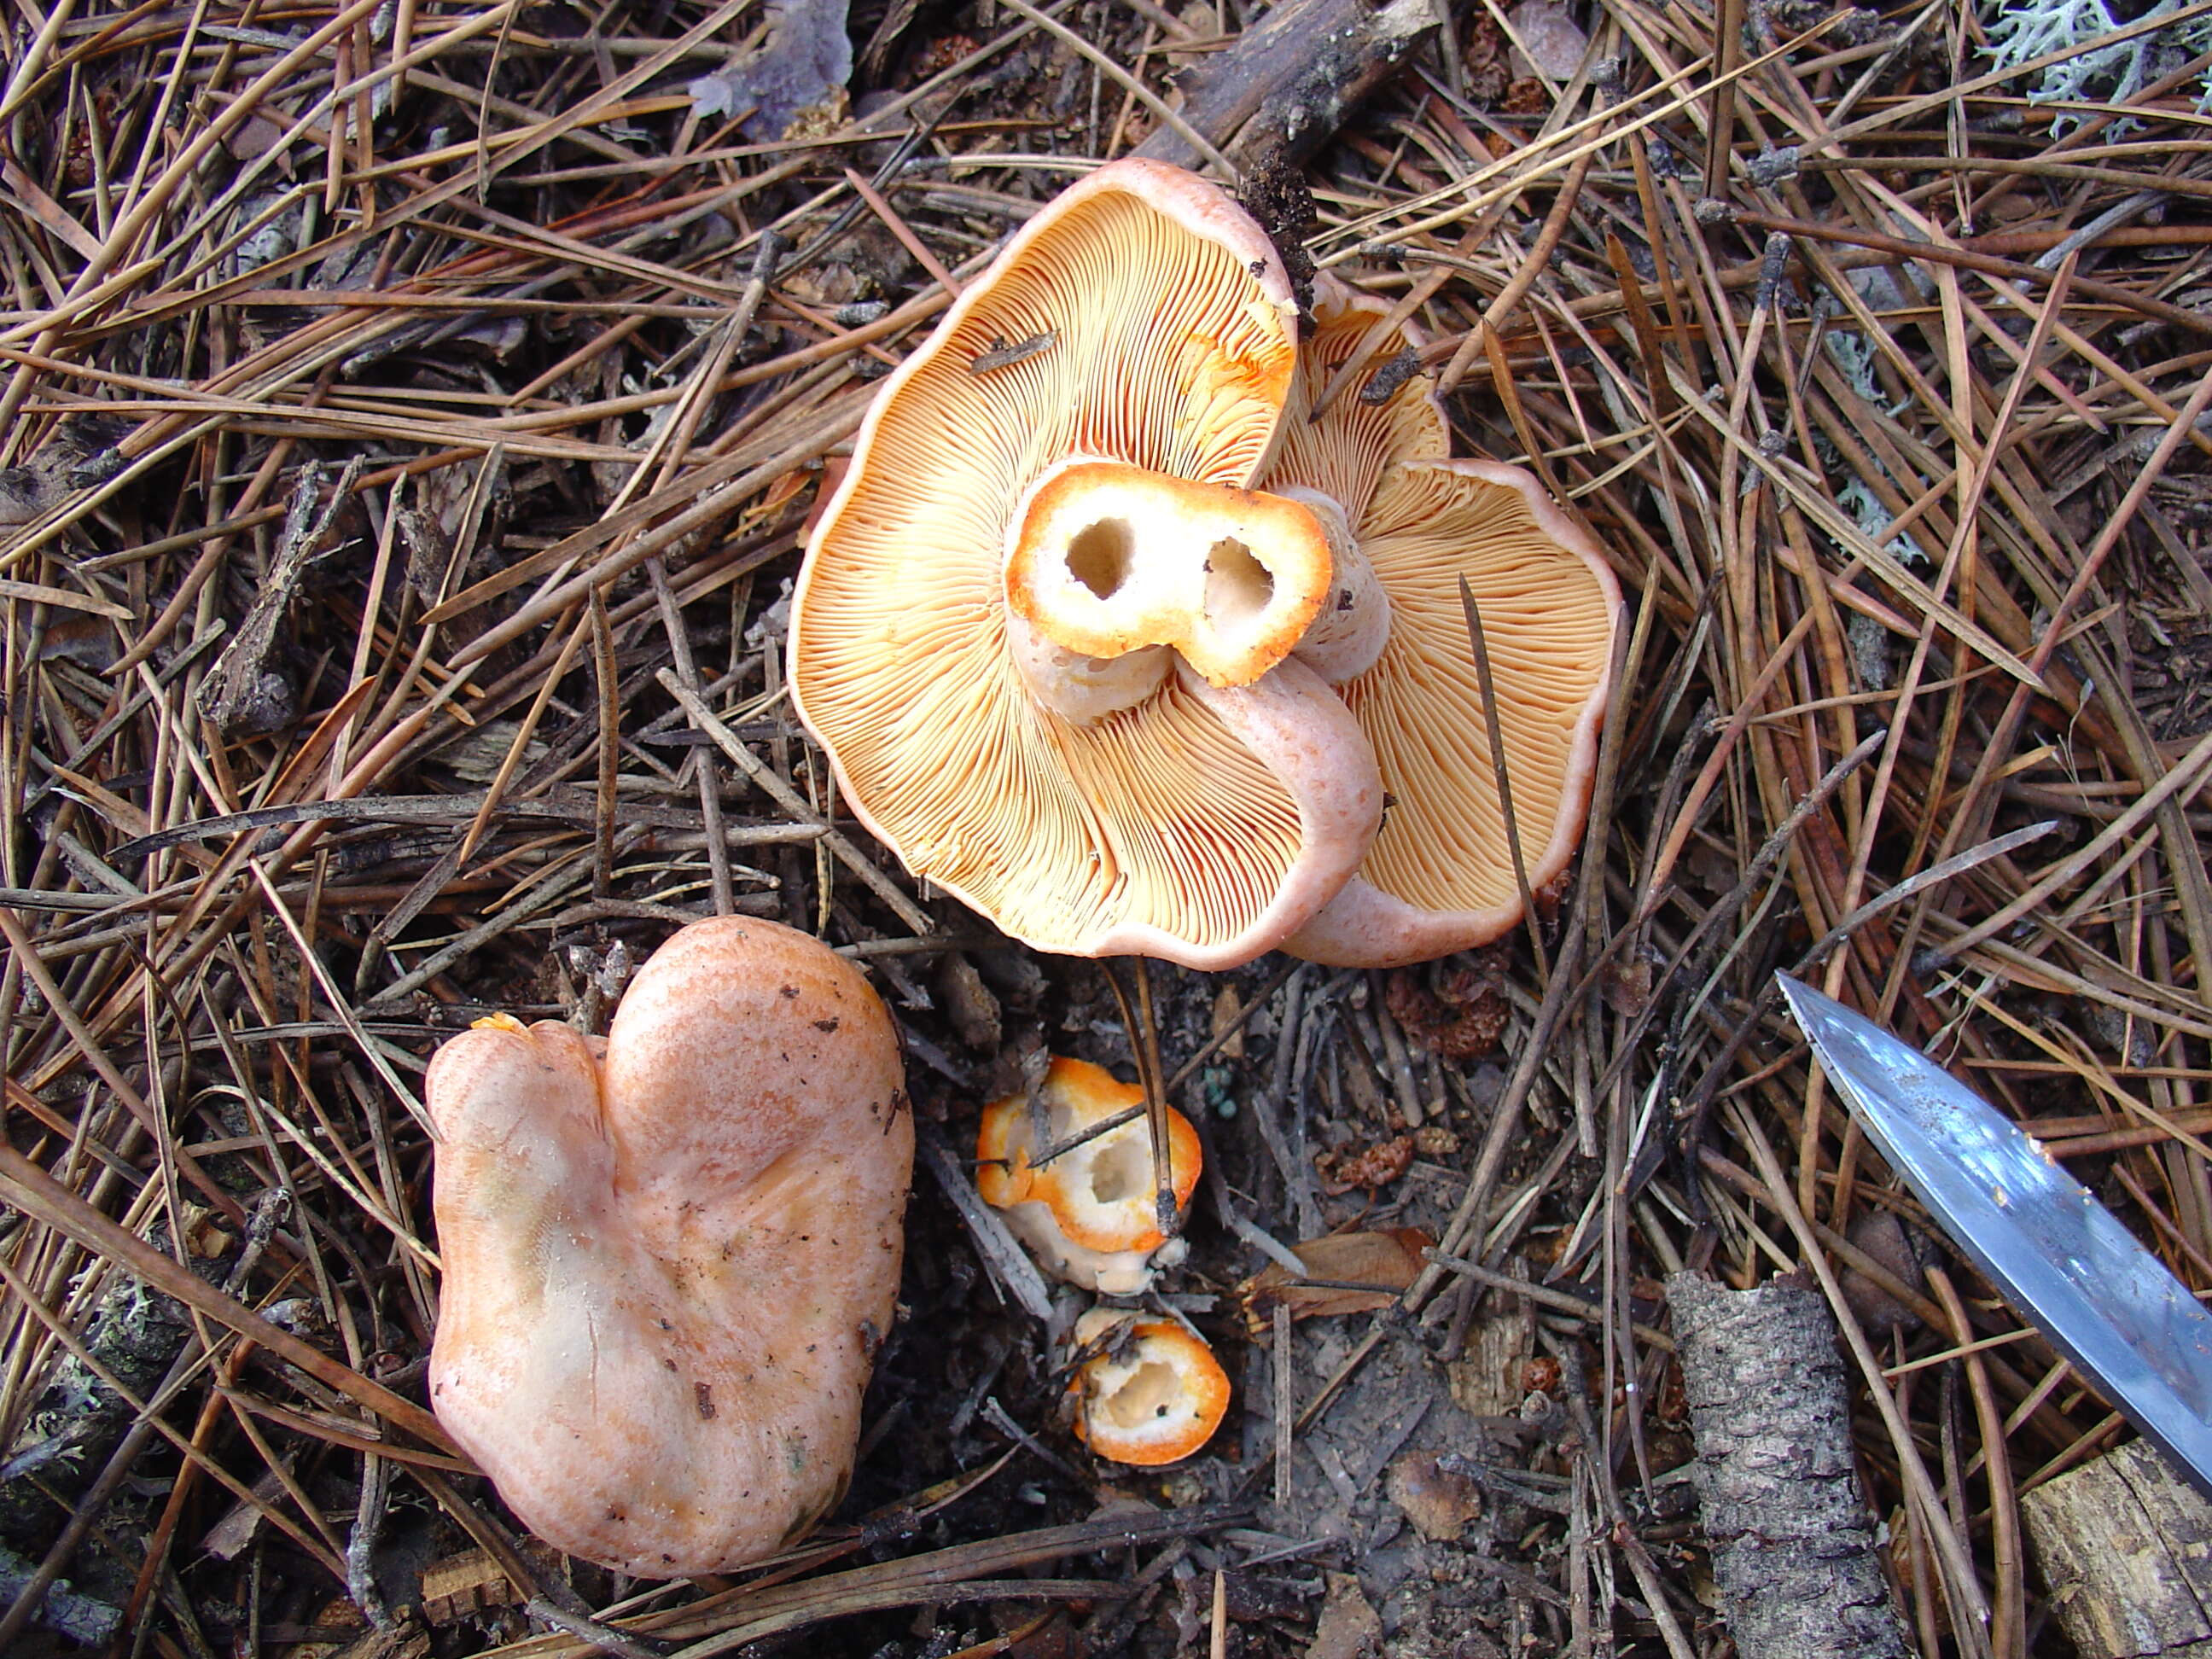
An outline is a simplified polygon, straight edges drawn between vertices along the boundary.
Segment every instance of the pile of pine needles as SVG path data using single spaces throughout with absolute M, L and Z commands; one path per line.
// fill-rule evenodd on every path
M 753 0 L 641 6 L 237 0 L 96 9 L 24 0 L 9 14 L 0 118 L 1 1013 L 7 1123 L 0 1167 L 0 1544 L 16 1563 L 0 1645 L 89 1640 L 123 1653 L 443 1650 L 720 1652 L 850 1613 L 1013 1597 L 1093 1605 L 1094 1645 L 1139 1630 L 1097 1578 L 1020 1578 L 1132 1549 L 1149 1594 L 1230 1511 L 1170 1505 L 1042 1528 L 959 1522 L 971 1478 L 858 1515 L 765 1576 L 625 1599 L 518 1540 L 420 1403 L 438 1291 L 418 1077 L 439 1036 L 492 1011 L 599 1023 L 633 963 L 682 921 L 732 909 L 792 920 L 860 957 L 902 1011 L 926 1105 L 957 1128 L 993 1066 L 986 966 L 1059 995 L 1076 965 L 1029 956 L 910 880 L 841 812 L 781 692 L 782 604 L 808 510 L 881 378 L 1038 202 L 1159 123 L 1176 74 L 1234 48 L 1243 8 L 1094 0 L 856 8 L 851 96 L 764 140 L 700 84 L 775 44 Z M 2106 104 L 2031 101 L 2041 64 L 1992 70 L 1971 8 L 1598 0 L 1590 9 L 1463 7 L 1310 162 L 1315 258 L 1413 316 L 1466 452 L 1531 465 L 1613 554 L 1633 620 L 1577 884 L 1505 961 L 1504 1079 L 1449 1154 L 1456 1219 L 1397 1318 L 1442 1346 L 1534 1273 L 1581 1346 L 1593 1417 L 1529 1601 L 1576 1652 L 1708 1652 L 1692 1532 L 1638 1529 L 1656 1445 L 1680 1446 L 1652 1281 L 1688 1263 L 1741 1284 L 1812 1265 L 1874 1358 L 1859 1449 L 1924 1650 L 2024 1655 L 2042 1615 L 2017 1523 L 2021 1492 L 2111 1446 L 2124 1429 L 1929 1232 L 1827 1093 L 1770 988 L 1777 968 L 1802 973 L 1961 1070 L 2092 1185 L 2193 1285 L 2212 1285 L 2205 787 L 2212 758 L 2212 585 L 2197 550 L 2212 518 L 2212 132 L 2193 106 L 2204 57 Z M 1270 965 L 1254 981 L 1284 1060 L 1255 1041 L 1225 1087 L 1366 1065 L 1352 1094 L 1465 1098 L 1461 1062 L 1287 1049 L 1317 1010 L 1384 982 Z M 483 1565 L 396 1613 L 378 1565 L 403 1533 Z M 1295 1618 L 1238 1634 L 1248 1652 L 1298 1651 Z M 958 1401 L 904 1399 L 902 1434 L 926 1435 Z M 965 1243 L 931 1188 L 916 1220 Z M 1040 1409 L 1045 1455 L 1081 1455 Z

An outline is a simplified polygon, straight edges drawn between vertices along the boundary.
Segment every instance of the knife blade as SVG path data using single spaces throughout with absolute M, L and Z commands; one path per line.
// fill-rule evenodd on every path
M 2207 1497 L 2212 1499 L 2212 1314 L 2103 1206 L 2035 1141 L 1930 1059 L 1878 1025 L 1785 975 L 1776 975 L 1782 991 L 1827 1073 L 1877 1146 L 1944 1231 L 2014 1306 Z

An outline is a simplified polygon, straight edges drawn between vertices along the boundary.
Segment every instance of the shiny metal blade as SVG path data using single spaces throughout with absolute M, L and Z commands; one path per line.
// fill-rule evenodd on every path
M 2101 1205 L 2033 1140 L 1929 1059 L 1870 1021 L 1784 975 L 1777 979 L 1823 1066 L 1879 1148 L 1945 1231 L 2031 1322 L 2209 1498 L 2212 1495 L 2212 1314 Z

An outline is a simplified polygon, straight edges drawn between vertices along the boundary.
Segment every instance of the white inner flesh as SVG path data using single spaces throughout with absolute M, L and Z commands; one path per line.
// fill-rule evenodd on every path
M 1124 1431 L 1153 1425 L 1160 1419 L 1188 1414 L 1180 1374 L 1171 1364 L 1161 1360 L 1146 1358 L 1093 1405 L 1094 1413 Z

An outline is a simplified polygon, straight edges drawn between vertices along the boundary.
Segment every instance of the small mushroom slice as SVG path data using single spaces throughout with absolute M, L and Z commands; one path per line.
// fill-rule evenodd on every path
M 1035 1130 L 1041 1127 L 1051 1145 L 1145 1103 L 1142 1088 L 1121 1083 L 1103 1067 L 1079 1060 L 1054 1056 L 1039 1090 L 1037 1123 L 1024 1096 L 1006 1096 L 985 1107 L 978 1139 L 978 1191 L 987 1202 L 1005 1210 L 1007 1225 L 1049 1272 L 1068 1282 L 1106 1294 L 1133 1294 L 1146 1289 L 1164 1256 L 1181 1255 L 1182 1241 L 1166 1242 L 1156 1224 L 1157 1176 L 1147 1121 L 1141 1116 L 1097 1134 L 1045 1164 L 1031 1165 Z M 1177 1207 L 1187 1206 L 1200 1173 L 1201 1152 L 1194 1129 L 1182 1114 L 1170 1107 L 1168 1155 Z
M 559 1023 L 489 1022 L 449 1041 L 431 1063 L 426 1092 L 437 1133 L 434 1205 L 445 1272 L 429 1378 L 433 1409 L 529 1528 L 557 1548 L 645 1577 L 721 1571 L 771 1553 L 807 1532 L 843 1494 L 855 1455 L 860 1397 L 897 1291 L 913 1138 L 890 1016 L 860 974 L 817 940 L 771 923 L 728 917 L 691 925 L 656 951 L 629 988 L 603 1045 Z
M 1225 1372 L 1204 1341 L 1181 1322 L 1103 1308 L 1089 1310 L 1078 1320 L 1073 1335 L 1079 1351 L 1092 1350 L 1079 1364 L 1071 1389 L 1076 1401 L 1075 1431 L 1094 1453 L 1110 1461 L 1146 1468 L 1177 1463 L 1202 1449 L 1224 1418 L 1232 1392 Z
M 814 531 L 792 607 L 789 680 L 800 716 L 831 756 L 845 799 L 907 866 L 1036 948 L 1077 954 L 1142 953 L 1212 969 L 1250 961 L 1311 916 L 1356 869 L 1379 820 L 1382 792 L 1365 741 L 1327 684 L 1291 660 L 1267 669 L 1275 611 L 1295 607 L 1291 556 L 1255 550 L 1275 585 L 1243 649 L 1196 672 L 1167 644 L 1140 644 L 1106 659 L 1056 642 L 1008 606 L 1007 561 L 1025 512 L 1079 459 L 1203 488 L 1215 504 L 1249 489 L 1273 455 L 1295 364 L 1295 306 L 1278 257 L 1258 226 L 1212 185 L 1179 169 L 1132 158 L 1101 168 L 1039 211 L 953 307 L 938 331 L 888 380 L 859 435 L 851 466 Z
M 1458 586 L 1464 579 L 1479 608 L 1493 672 L 1515 823 L 1530 889 L 1540 889 L 1567 867 L 1582 830 L 1609 688 L 1620 608 L 1618 585 L 1601 550 L 1523 470 L 1492 462 L 1443 459 L 1444 424 L 1430 394 L 1408 386 L 1377 408 L 1347 392 L 1316 422 L 1299 421 L 1266 486 L 1276 493 L 1342 491 L 1346 524 L 1389 603 L 1388 642 L 1367 667 L 1332 679 L 1371 746 L 1392 805 L 1355 878 L 1284 948 L 1333 966 L 1395 966 L 1490 942 L 1522 915 L 1480 683 Z M 1293 409 L 1306 409 L 1386 309 L 1329 280 L 1320 287 Z

